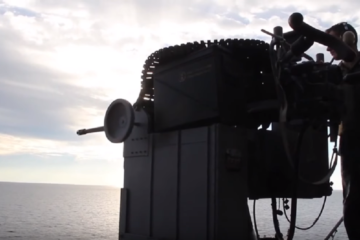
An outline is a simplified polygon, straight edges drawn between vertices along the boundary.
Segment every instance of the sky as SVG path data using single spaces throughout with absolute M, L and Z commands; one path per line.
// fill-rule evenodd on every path
M 315 27 L 323 30 L 338 22 L 347 21 L 357 29 L 360 24 L 360 1 L 346 0 L 341 2 L 332 0 L 300 1 L 296 4 L 281 0 L 268 1 L 260 0 L 245 1 L 227 0 L 174 0 L 170 1 L 152 0 L 124 0 L 120 1 L 98 0 L 65 0 L 61 1 L 49 0 L 20 0 L 0 1 L 0 181 L 106 185 L 122 186 L 123 180 L 123 171 L 122 144 L 113 144 L 108 141 L 103 132 L 80 137 L 75 134 L 78 129 L 102 126 L 105 112 L 109 104 L 117 98 L 123 98 L 134 103 L 139 93 L 142 67 L 149 54 L 166 46 L 208 39 L 247 38 L 269 41 L 270 37 L 259 31 L 263 29 L 270 31 L 276 26 L 283 26 L 285 32 L 290 30 L 287 20 L 291 13 L 298 12 L 303 14 L 306 22 Z M 325 52 L 326 60 L 330 62 L 330 57 L 325 51 L 325 46 L 316 45 L 307 53 L 314 57 L 317 52 Z M 341 189 L 339 167 L 332 178 L 335 189 Z

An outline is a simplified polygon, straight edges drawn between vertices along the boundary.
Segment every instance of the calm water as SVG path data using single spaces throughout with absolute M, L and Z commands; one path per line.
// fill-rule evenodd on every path
M 35 184 L 0 183 L 0 240 L 53 240 L 57 239 L 66 240 L 117 240 L 119 213 L 119 189 L 107 187 L 59 185 Z M 328 198 L 324 213 L 315 227 L 307 231 L 297 231 L 294 239 L 303 240 L 322 240 L 341 217 L 341 192 L 335 191 L 332 196 Z M 322 199 L 304 200 L 299 202 L 298 219 L 298 225 L 305 228 L 312 223 L 321 209 Z M 270 201 L 260 201 L 257 205 L 257 222 L 260 235 L 272 235 L 274 231 L 272 225 Z M 334 239 L 347 239 L 342 224 Z M 284 217 L 280 217 L 280 221 L 282 232 L 286 232 L 288 224 Z M 248 203 L 252 210 L 252 200 Z

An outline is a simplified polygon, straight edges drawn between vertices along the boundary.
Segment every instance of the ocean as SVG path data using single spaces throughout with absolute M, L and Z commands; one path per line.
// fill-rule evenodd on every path
M 117 240 L 118 232 L 120 189 L 111 187 L 46 184 L 6 183 L 0 183 L 0 240 Z M 307 231 L 296 230 L 294 240 L 323 240 L 340 218 L 342 213 L 342 196 L 341 191 L 334 191 L 332 196 L 328 198 L 323 214 L 317 224 L 311 229 Z M 313 200 L 300 200 L 298 204 L 298 216 L 297 225 L 303 228 L 312 224 L 321 209 L 323 199 L 315 199 Z M 274 230 L 272 223 L 270 200 L 261 200 L 256 202 L 256 218 L 260 236 L 273 236 Z M 334 238 L 343 240 L 347 239 L 343 223 L 339 228 Z M 285 234 L 289 225 L 284 216 L 279 216 L 281 230 Z M 248 202 L 252 213 L 253 200 Z

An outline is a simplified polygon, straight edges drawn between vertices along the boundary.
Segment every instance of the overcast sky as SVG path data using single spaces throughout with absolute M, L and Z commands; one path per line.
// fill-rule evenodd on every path
M 115 98 L 124 98 L 133 103 L 137 98 L 140 88 L 140 78 L 143 64 L 148 55 L 165 46 L 201 40 L 229 38 L 249 38 L 270 41 L 269 37 L 259 31 L 263 28 L 272 31 L 273 27 L 280 25 L 288 32 L 287 18 L 292 13 L 298 11 L 304 14 L 306 22 L 323 30 L 340 21 L 347 21 L 357 28 L 360 23 L 358 18 L 360 1 L 349 1 L 322 0 L 316 1 L 304 0 L 294 4 L 279 0 L 272 1 L 256 0 L 246 1 L 224 0 L 176 0 L 170 1 L 150 0 L 124 0 L 120 1 L 98 0 L 45 0 L 20 0 L 0 1 L 0 181 L 41 182 L 83 184 L 109 184 L 122 183 L 122 146 L 109 143 L 103 133 L 88 135 L 79 138 L 75 133 L 77 129 L 101 126 L 106 108 Z M 308 53 L 313 56 L 318 52 L 325 52 L 325 46 L 316 46 Z M 339 170 L 333 178 L 336 188 L 340 188 Z M 326 53 L 326 61 L 331 58 Z

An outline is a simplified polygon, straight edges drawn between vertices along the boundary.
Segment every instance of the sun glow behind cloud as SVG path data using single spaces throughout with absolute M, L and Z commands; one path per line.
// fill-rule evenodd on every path
M 101 126 L 107 106 L 116 98 L 124 98 L 132 102 L 136 101 L 140 88 L 140 78 L 143 64 L 151 53 L 165 46 L 210 39 L 249 38 L 268 41 L 269 37 L 261 32 L 260 29 L 272 30 L 276 26 L 281 25 L 288 32 L 287 18 L 292 12 L 299 11 L 303 13 L 307 22 L 317 28 L 324 29 L 335 23 L 347 20 L 357 27 L 360 22 L 356 11 L 348 11 L 359 6 L 359 2 L 339 5 L 336 0 L 315 2 L 309 0 L 296 4 L 291 4 L 278 0 L 270 3 L 258 0 L 252 1 L 171 1 L 171 3 L 158 1 L 123 1 L 116 4 L 110 1 L 60 1 L 14 0 L 0 2 L 0 71 L 0 169 L 0 180 L 101 184 L 118 184 L 122 178 L 122 145 L 110 144 L 102 133 L 79 137 L 75 135 L 76 129 Z M 309 53 L 313 55 L 318 52 L 324 52 L 325 48 L 317 45 Z M 334 178 L 336 188 L 340 189 L 339 171 Z M 34 165 L 30 173 L 28 164 Z

